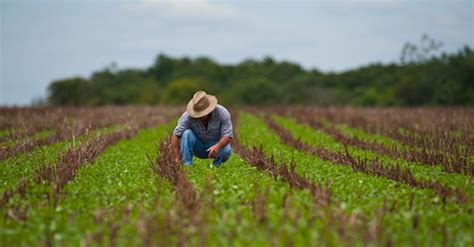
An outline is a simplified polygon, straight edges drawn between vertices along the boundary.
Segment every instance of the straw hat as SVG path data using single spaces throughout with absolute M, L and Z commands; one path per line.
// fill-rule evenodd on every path
M 216 97 L 211 95 L 207 95 L 205 91 L 199 91 L 194 94 L 194 95 L 192 99 L 188 102 L 186 109 L 189 115 L 193 118 L 198 118 L 206 116 L 214 110 L 217 104 L 217 99 Z

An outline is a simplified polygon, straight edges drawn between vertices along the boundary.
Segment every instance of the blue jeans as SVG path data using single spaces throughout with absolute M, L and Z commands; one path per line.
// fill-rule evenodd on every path
M 191 129 L 186 129 L 183 133 L 180 139 L 180 154 L 181 160 L 184 165 L 192 165 L 192 161 L 193 155 L 199 158 L 204 159 L 208 158 L 209 152 L 206 150 L 218 142 L 213 142 L 206 144 L 201 141 L 192 131 Z M 231 148 L 230 144 L 225 145 L 227 146 L 222 147 L 219 151 L 212 164 L 218 166 L 229 159 L 231 152 Z

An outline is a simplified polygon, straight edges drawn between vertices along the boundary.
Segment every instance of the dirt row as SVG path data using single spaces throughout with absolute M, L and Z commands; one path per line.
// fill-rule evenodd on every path
M 315 155 L 322 159 L 330 162 L 335 165 L 343 165 L 351 167 L 356 172 L 361 172 L 369 175 L 383 177 L 399 182 L 404 183 L 410 186 L 425 189 L 431 189 L 442 198 L 444 204 L 448 198 L 453 197 L 459 203 L 465 203 L 468 199 L 466 194 L 462 190 L 448 187 L 438 182 L 419 179 L 416 178 L 409 169 L 403 168 L 397 165 L 396 166 L 388 165 L 377 159 L 360 158 L 360 159 L 353 157 L 345 145 L 345 150 L 338 151 L 334 151 L 321 147 L 312 146 L 304 143 L 294 137 L 285 129 L 274 121 L 274 120 L 267 116 L 264 119 L 268 126 L 277 133 L 285 144 L 294 148 L 305 152 L 311 155 Z
M 60 154 L 56 164 L 47 164 L 39 167 L 33 175 L 31 180 L 25 177 L 21 178 L 17 183 L 15 187 L 6 190 L 0 197 L 0 207 L 5 207 L 8 203 L 11 197 L 17 194 L 23 197 L 34 186 L 40 183 L 45 183 L 52 188 L 51 193 L 45 193 L 46 198 L 52 197 L 55 206 L 61 195 L 61 188 L 69 181 L 73 180 L 78 169 L 87 164 L 92 164 L 97 157 L 108 147 L 123 139 L 128 139 L 136 135 L 139 130 L 143 128 L 149 128 L 163 123 L 169 120 L 170 116 L 160 115 L 159 116 L 139 121 L 138 119 L 130 123 L 124 128 L 120 129 L 108 134 L 99 135 L 95 136 L 93 135 L 86 137 L 86 140 L 77 147 L 70 146 L 66 151 Z M 20 208 L 26 208 L 26 205 L 11 205 L 11 210 L 7 211 L 9 217 L 15 219 L 21 218 L 24 219 L 27 212 L 21 212 Z
M 95 130 L 106 128 L 114 126 L 118 127 L 132 125 L 140 122 L 144 124 L 153 122 L 160 118 L 167 117 L 177 114 L 177 108 L 153 107 L 106 107 L 102 108 L 73 108 L 31 109 L 27 108 L 11 112 L 11 116 L 5 114 L 3 121 L 10 120 L 9 124 L 3 124 L 15 129 L 8 132 L 5 136 L 1 136 L 0 139 L 14 141 L 16 142 L 11 146 L 4 145 L 0 146 L 0 160 L 4 160 L 20 153 L 28 152 L 37 147 L 48 145 L 61 141 L 76 138 Z M 51 132 L 45 137 L 35 137 L 31 135 L 43 130 L 47 130 Z M 23 139 L 19 138 L 26 137 Z
M 472 149 L 455 145 L 454 139 L 445 145 L 450 149 L 447 153 L 446 148 L 440 149 L 427 148 L 426 144 L 419 147 L 416 145 L 408 145 L 400 148 L 393 144 L 390 146 L 385 145 L 378 142 L 365 140 L 352 136 L 342 134 L 335 126 L 328 126 L 323 124 L 314 116 L 303 114 L 292 114 L 297 120 L 310 126 L 316 129 L 321 130 L 330 135 L 335 139 L 343 144 L 357 147 L 365 150 L 369 150 L 381 155 L 386 155 L 394 159 L 400 158 L 410 162 L 427 165 L 439 165 L 443 167 L 443 170 L 449 173 L 459 173 L 474 176 L 474 165 L 469 159 L 472 154 Z

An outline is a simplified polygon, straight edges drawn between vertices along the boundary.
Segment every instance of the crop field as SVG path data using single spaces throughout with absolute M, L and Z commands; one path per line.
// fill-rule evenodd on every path
M 194 159 L 192 167 L 174 164 L 169 137 L 184 107 L 128 107 L 89 108 L 0 108 L 0 246 L 474 246 L 474 108 L 426 108 L 276 107 L 231 109 L 234 131 L 231 158 L 220 167 L 209 167 L 211 160 Z

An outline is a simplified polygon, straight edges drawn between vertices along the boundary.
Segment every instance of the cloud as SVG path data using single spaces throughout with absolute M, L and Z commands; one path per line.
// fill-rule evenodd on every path
M 152 14 L 175 19 L 195 19 L 218 20 L 238 18 L 241 13 L 232 5 L 225 3 L 220 3 L 203 0 L 143 0 L 137 3 L 127 3 L 124 7 L 127 11 L 134 12 Z

